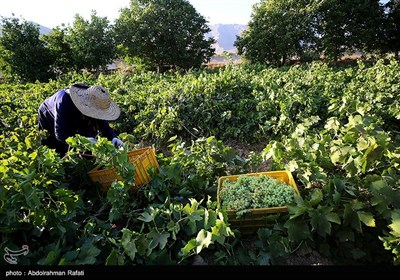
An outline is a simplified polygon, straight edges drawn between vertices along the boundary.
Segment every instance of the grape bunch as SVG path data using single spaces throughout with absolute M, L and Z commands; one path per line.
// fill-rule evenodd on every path
M 256 208 L 265 208 L 285 206 L 294 200 L 295 191 L 293 187 L 279 180 L 264 175 L 258 176 L 241 175 L 237 179 L 237 181 L 224 180 L 221 187 L 220 197 L 222 202 L 222 208 L 224 209 L 240 211 L 241 210 Z

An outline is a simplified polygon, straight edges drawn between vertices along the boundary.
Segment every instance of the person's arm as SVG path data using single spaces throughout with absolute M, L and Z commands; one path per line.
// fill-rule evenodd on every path
M 114 131 L 110 126 L 108 121 L 100 120 L 98 120 L 98 128 L 100 132 L 103 137 L 107 137 L 107 139 L 111 141 L 114 138 L 116 138 L 116 135 Z
M 124 144 L 119 138 L 117 138 L 115 133 L 111 127 L 110 127 L 108 122 L 106 121 L 99 121 L 98 126 L 99 130 L 103 136 L 107 137 L 110 141 L 111 140 L 115 147 L 120 148 L 124 148 L 125 145 Z
M 54 112 L 55 124 L 54 126 L 55 130 L 55 136 L 57 140 L 67 147 L 68 147 L 65 141 L 69 136 L 74 136 L 74 123 L 79 122 L 79 118 L 80 113 L 75 106 L 72 101 L 69 95 L 65 92 L 60 92 L 62 93 L 58 94 L 55 100 Z

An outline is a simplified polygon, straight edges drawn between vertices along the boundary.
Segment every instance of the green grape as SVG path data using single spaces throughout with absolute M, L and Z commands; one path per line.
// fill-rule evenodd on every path
M 225 209 L 238 211 L 255 208 L 264 208 L 285 206 L 294 200 L 295 191 L 293 187 L 281 181 L 264 175 L 258 176 L 252 176 L 242 175 L 237 178 L 237 181 L 224 180 L 221 187 L 220 197 L 222 202 L 222 207 Z

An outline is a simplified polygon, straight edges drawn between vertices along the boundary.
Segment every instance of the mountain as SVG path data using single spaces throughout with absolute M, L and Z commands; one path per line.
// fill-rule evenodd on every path
M 216 54 L 220 54 L 225 51 L 233 53 L 236 53 L 236 48 L 234 47 L 234 43 L 236 40 L 236 36 L 240 35 L 241 32 L 247 28 L 247 25 L 237 24 L 215 24 L 210 26 L 211 31 L 206 35 L 209 37 L 213 37 L 217 42 L 212 46 L 216 49 Z
M 39 30 L 40 34 L 48 34 L 53 30 L 50 28 L 46 27 L 34 22 L 31 22 L 34 24 L 39 26 Z
M 53 30 L 50 28 L 46 27 L 34 22 L 30 22 L 33 24 L 38 26 L 39 28 L 39 34 L 48 34 Z M 1 32 L 2 28 L 0 25 L 0 34 L 1 36 Z

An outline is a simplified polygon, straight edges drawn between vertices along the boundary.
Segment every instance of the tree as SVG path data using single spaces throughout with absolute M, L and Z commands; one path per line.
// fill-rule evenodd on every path
M 1 71 L 5 79 L 9 79 L 13 81 L 25 82 L 46 81 L 53 76 L 50 67 L 52 61 L 43 41 L 40 40 L 39 26 L 33 23 L 13 17 L 1 19 L 2 30 L 0 40 L 0 48 L 1 52 L 0 57 L 0 63 Z
M 247 29 L 235 42 L 239 54 L 252 61 L 256 62 L 269 63 L 275 65 L 282 65 L 295 58 L 305 61 L 313 58 L 318 59 L 322 53 L 329 61 L 337 61 L 345 52 L 350 53 L 357 51 L 368 53 L 379 51 L 380 45 L 383 40 L 383 8 L 378 0 L 281 0 L 263 0 L 253 7 L 253 13 Z
M 106 17 L 98 17 L 95 11 L 92 11 L 91 20 L 87 21 L 82 17 L 76 14 L 74 19 L 73 26 L 68 28 L 68 34 L 67 39 L 70 44 L 72 52 L 72 59 L 75 70 L 86 69 L 90 71 L 95 71 L 98 73 L 101 69 L 105 69 L 107 64 L 111 63 L 116 56 L 116 52 L 115 41 L 113 35 L 112 27 Z
M 55 73 L 59 75 L 64 74 L 68 72 L 74 68 L 73 61 L 73 56 L 71 46 L 67 38 L 66 30 L 65 28 L 57 27 L 52 30 L 49 34 L 42 35 L 41 39 L 46 43 L 46 47 L 49 52 L 53 62 L 51 67 Z
M 385 22 L 386 40 L 385 50 L 389 52 L 394 52 L 397 58 L 399 56 L 400 48 L 400 0 L 390 0 L 386 5 L 387 13 L 385 18 Z
M 327 59 L 333 61 L 337 61 L 345 52 L 352 53 L 356 51 L 372 52 L 379 49 L 379 43 L 383 38 L 379 35 L 383 33 L 383 9 L 378 0 L 324 0 L 319 8 L 318 14 L 319 18 L 319 29 L 318 33 L 320 34 L 323 47 L 323 52 Z
M 381 50 L 381 43 L 384 39 L 384 17 L 383 6 L 380 2 L 380 0 L 352 0 L 352 8 L 350 11 L 350 17 L 353 17 L 352 23 L 349 27 L 350 33 L 352 34 L 352 38 L 351 42 L 353 50 L 363 52 L 367 54 Z
M 134 57 L 139 57 L 144 60 L 147 64 L 157 66 L 159 71 L 163 71 L 163 67 L 168 66 L 185 69 L 195 68 L 199 68 L 203 62 L 208 62 L 216 50 L 210 46 L 216 41 L 212 38 L 205 39 L 206 34 L 211 31 L 206 21 L 187 0 L 131 0 L 130 7 L 122 9 L 120 15 L 115 24 L 115 29 L 117 41 L 126 49 L 128 55 Z
M 251 62 L 255 62 L 271 64 L 277 66 L 283 65 L 293 59 L 306 60 L 310 54 L 317 53 L 317 41 L 314 24 L 316 5 L 318 1 L 296 0 L 263 0 L 258 4 L 254 5 L 252 17 L 248 25 L 248 29 L 238 36 L 234 44 L 237 47 L 239 55 L 242 55 Z

